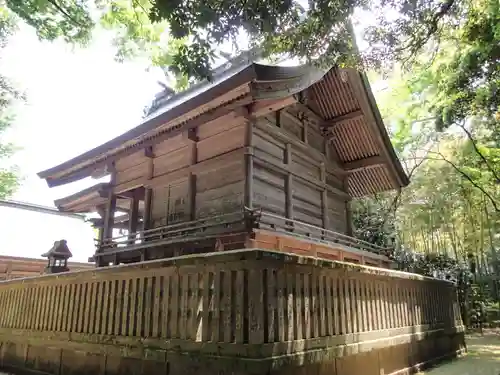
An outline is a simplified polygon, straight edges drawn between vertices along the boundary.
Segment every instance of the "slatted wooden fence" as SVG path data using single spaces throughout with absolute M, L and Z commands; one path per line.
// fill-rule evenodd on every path
M 308 373 L 355 374 L 353 358 L 378 351 L 377 358 L 366 364 L 379 370 L 384 367 L 387 374 L 406 367 L 460 351 L 463 337 L 455 287 L 450 283 L 387 270 L 258 250 L 246 250 L 191 256 L 108 268 L 0 282 L 0 357 L 4 366 L 28 367 L 54 374 L 89 372 L 119 374 L 132 366 L 140 374 L 155 369 L 172 374 L 197 373 L 189 359 L 195 354 L 200 364 L 223 358 L 210 367 L 202 366 L 199 370 L 227 371 L 227 365 L 243 374 L 308 367 Z M 77 356 L 94 352 L 93 361 L 83 360 Z M 402 355 L 411 359 L 396 360 Z

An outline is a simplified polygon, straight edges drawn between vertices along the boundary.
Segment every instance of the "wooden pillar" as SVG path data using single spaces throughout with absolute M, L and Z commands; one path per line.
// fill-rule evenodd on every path
M 108 193 L 108 198 L 106 203 L 104 223 L 103 232 L 103 238 L 101 244 L 105 243 L 110 244 L 112 236 L 114 224 L 114 219 L 116 207 L 116 196 L 113 191 L 114 184 L 111 184 L 111 187 Z M 105 266 L 104 262 L 102 261 L 102 257 L 97 258 L 97 267 Z M 102 247 L 99 252 L 105 252 Z
M 144 231 L 151 229 L 151 213 L 152 197 L 153 193 L 151 187 L 145 187 L 144 202 L 143 230 Z M 149 160 L 147 176 L 147 180 L 152 180 L 154 175 L 154 151 L 152 146 L 145 148 L 145 155 Z
M 195 173 L 190 173 L 188 179 L 188 184 L 189 214 L 189 220 L 194 221 L 196 218 L 196 183 L 197 177 Z M 198 140 L 197 129 L 199 128 L 194 128 L 188 130 L 186 134 L 187 139 L 191 142 L 191 150 L 190 165 L 192 166 L 197 163 L 197 144 Z
M 109 190 L 105 213 L 104 224 L 103 236 L 105 240 L 109 240 L 112 236 L 114 224 L 114 218 L 116 207 L 116 196 L 112 189 Z
M 293 176 L 291 172 L 292 162 L 292 146 L 289 142 L 285 146 L 284 162 L 287 167 L 287 171 L 285 183 L 285 213 L 286 217 L 292 220 L 294 219 L 293 206 Z M 287 230 L 292 231 L 294 227 L 293 221 L 289 221 L 287 224 Z
M 249 118 L 246 124 L 245 145 L 247 146 L 247 150 L 245 154 L 245 185 L 244 204 L 246 208 L 253 209 L 253 168 L 253 133 L 255 118 Z
M 144 207 L 143 228 L 144 231 L 151 229 L 151 217 L 152 199 L 152 195 L 153 193 L 151 188 L 145 188 Z
M 329 229 L 328 214 L 328 201 L 327 186 L 326 171 L 326 167 L 324 162 L 322 162 L 320 166 L 320 176 L 321 180 L 324 184 L 323 190 L 321 192 L 322 215 L 322 225 L 324 229 Z
M 352 236 L 353 234 L 352 212 L 351 209 L 351 202 L 352 201 L 348 200 L 345 202 L 346 216 L 345 214 L 346 226 L 346 233 L 348 236 Z M 344 178 L 343 183 L 344 190 L 347 194 L 348 192 L 348 176 L 347 174 Z
M 292 147 L 290 143 L 287 143 L 285 149 L 284 162 L 287 166 L 287 173 L 285 183 L 285 206 L 286 204 L 285 210 L 287 218 L 293 219 L 293 177 L 291 172 L 292 156 Z
M 104 230 L 103 226 L 100 226 L 96 229 L 98 229 L 98 236 L 97 240 L 100 247 L 103 243 L 104 237 Z
M 129 224 L 128 228 L 129 236 L 129 244 L 131 244 L 135 243 L 137 229 L 139 216 L 139 198 L 136 191 L 135 193 L 134 191 L 131 201 L 129 217 Z

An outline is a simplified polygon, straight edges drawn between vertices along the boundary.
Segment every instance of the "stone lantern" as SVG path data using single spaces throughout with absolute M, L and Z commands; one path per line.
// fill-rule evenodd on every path
M 53 247 L 47 252 L 41 255 L 49 260 L 47 266 L 45 269 L 45 273 L 57 273 L 69 271 L 67 264 L 68 259 L 72 257 L 72 254 L 67 245 L 67 240 L 62 240 L 58 241 L 55 241 Z

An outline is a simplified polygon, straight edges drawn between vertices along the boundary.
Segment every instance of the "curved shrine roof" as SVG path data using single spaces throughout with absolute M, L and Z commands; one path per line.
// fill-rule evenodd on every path
M 290 67 L 263 65 L 253 61 L 253 56 L 242 55 L 215 71 L 211 82 L 202 82 L 194 85 L 185 91 L 170 97 L 160 98 L 154 110 L 149 113 L 137 127 L 85 153 L 54 167 L 38 173 L 39 177 L 46 179 L 49 186 L 57 186 L 87 177 L 116 159 L 158 142 L 159 137 L 167 138 L 176 134 L 188 127 L 194 127 L 208 120 L 204 116 L 220 112 L 224 114 L 238 107 L 261 101 L 283 99 L 303 92 L 307 98 L 307 105 L 299 103 L 301 110 L 308 112 L 320 122 L 320 126 L 333 145 L 341 162 L 350 174 L 348 190 L 353 197 L 406 186 L 409 182 L 395 153 L 379 112 L 368 81 L 364 75 L 351 69 L 341 70 L 333 68 L 323 70 L 309 65 Z

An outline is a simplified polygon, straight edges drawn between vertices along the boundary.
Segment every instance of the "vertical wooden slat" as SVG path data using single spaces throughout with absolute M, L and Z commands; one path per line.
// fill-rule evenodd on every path
M 83 300 L 85 303 L 85 307 L 83 319 L 83 323 L 82 332 L 85 333 L 89 333 L 88 327 L 89 325 L 90 316 L 91 308 L 93 297 L 93 283 L 85 283 L 86 285 L 85 294 Z
M 86 318 L 85 327 L 85 329 L 84 329 L 86 333 L 96 333 L 94 332 L 96 317 L 96 313 L 97 295 L 98 282 L 92 282 L 90 285 L 90 293 L 89 297 L 90 301 L 90 308 L 88 314 Z
M 170 307 L 171 305 L 170 318 L 170 338 L 178 338 L 178 330 L 179 308 L 179 299 L 180 279 L 179 274 L 177 269 L 173 275 L 172 274 L 171 281 L 171 292 L 172 290 L 171 298 L 171 302 Z
M 28 286 L 26 286 L 24 290 L 25 308 L 24 314 L 22 314 L 21 326 L 19 327 L 22 329 L 26 329 L 28 328 L 30 317 L 31 319 L 33 305 L 32 294 L 32 290 L 33 289 Z M 0 312 L 2 307 L 1 300 L 1 296 L 0 298 Z
M 287 300 L 286 298 L 287 318 L 287 341 L 292 341 L 296 338 L 297 334 L 298 327 L 298 323 L 295 312 L 296 306 L 294 303 L 294 295 L 297 297 L 296 277 L 290 273 L 286 273 L 286 292 Z
M 263 274 L 263 270 L 259 269 L 251 269 L 249 272 L 249 307 L 249 344 L 260 344 L 264 343 L 264 296 Z
M 333 302 L 333 315 L 335 330 L 335 335 L 339 335 L 341 333 L 343 328 L 341 315 L 339 314 L 340 310 L 339 302 L 340 304 L 339 297 L 340 299 L 339 291 L 340 287 L 339 286 L 339 280 L 337 272 L 331 279 L 332 286 Z
M 109 320 L 108 324 L 107 331 L 109 335 L 120 335 L 120 329 L 122 326 L 122 318 L 121 314 L 127 312 L 124 308 L 124 280 L 111 280 L 111 288 L 110 311 L 113 316 L 113 318 Z
M 246 286 L 244 283 L 244 271 L 238 270 L 236 273 L 236 280 L 235 287 L 237 288 L 237 292 L 235 298 L 235 340 L 236 344 L 244 342 L 244 326 L 243 322 L 244 316 L 244 296 L 246 292 Z M 205 295 L 202 300 L 205 301 Z M 203 311 L 205 311 L 205 307 L 203 307 Z
M 395 328 L 400 327 L 400 319 L 399 312 L 397 306 L 398 301 L 397 297 L 397 293 L 396 289 L 398 289 L 393 285 L 391 285 L 391 295 L 392 307 L 394 318 L 394 326 Z
M 394 320 L 392 312 L 391 297 L 391 288 L 392 282 L 388 282 L 384 284 L 384 293 L 386 301 L 385 300 L 386 321 L 386 325 L 388 329 L 393 328 L 394 326 Z
M 19 307 L 21 306 L 22 302 L 22 288 L 18 286 L 15 292 L 14 309 L 13 326 L 14 328 L 18 328 L 19 324 L 19 320 L 21 316 Z
M 372 280 L 368 279 L 366 285 L 366 289 L 368 304 L 367 318 L 370 332 L 371 331 L 376 330 L 374 311 L 374 297 L 372 287 Z
M 153 284 L 154 280 L 151 276 L 145 279 L 144 292 L 145 296 L 143 309 L 144 313 L 143 312 L 144 317 L 143 328 L 144 326 L 143 333 L 143 337 L 152 337 L 151 330 L 152 323 L 153 317 L 153 307 L 152 303 L 154 286 Z
M 130 314 L 128 322 L 128 329 L 127 336 L 135 336 L 136 332 L 137 310 L 138 278 L 134 277 L 131 281 L 130 290 L 130 304 L 129 306 Z
M 326 277 L 324 274 L 320 274 L 319 279 L 319 297 L 318 295 L 320 312 L 319 315 L 319 336 L 322 337 L 326 336 L 328 333 L 326 314 L 326 302 L 328 298 L 326 291 Z
M 212 292 L 213 276 L 213 272 L 206 272 L 203 276 L 203 300 L 202 323 L 202 341 L 205 342 L 209 341 L 211 338 L 211 315 L 212 299 L 213 297 Z M 241 285 L 243 285 L 243 272 L 241 272 L 240 279 Z M 244 317 L 240 316 L 241 320 L 241 325 L 243 328 L 243 318 Z M 241 333 L 241 342 L 243 342 L 243 333 Z
M 49 323 L 49 330 L 54 331 L 58 330 L 57 329 L 58 320 L 60 319 L 59 312 L 60 312 L 59 307 L 61 303 L 61 290 L 62 286 L 60 285 L 55 285 L 54 288 L 54 294 L 52 306 L 51 310 L 52 318 L 50 322 Z
M 37 287 L 31 287 L 32 291 L 33 307 L 30 322 L 28 328 L 31 329 L 35 329 L 38 315 L 38 310 L 41 288 Z M 0 320 L 1 322 L 1 317 Z
M 22 314 L 20 314 L 20 311 L 24 311 L 24 306 L 22 306 L 23 299 L 22 298 L 22 289 L 18 287 L 15 292 L 15 296 L 16 296 L 14 303 L 14 317 L 12 326 L 15 328 L 19 328 L 19 321 L 21 318 Z M 19 309 L 20 305 L 22 309 Z
M 100 309 L 100 315 L 102 315 L 101 324 L 98 329 L 98 333 L 103 334 L 108 334 L 107 330 L 108 326 L 112 326 L 112 321 L 114 316 L 114 312 L 110 305 L 110 300 L 116 296 L 111 295 L 111 286 L 115 281 L 103 281 L 102 292 L 102 301 Z
M 311 275 L 310 274 L 311 280 L 311 333 L 311 337 L 319 337 L 319 325 L 320 321 L 319 316 L 318 290 L 318 275 L 314 269 Z
M 96 299 L 95 314 L 93 332 L 97 334 L 101 333 L 100 331 L 102 323 L 103 324 L 105 324 L 105 320 L 102 313 L 103 312 L 103 308 L 104 300 L 103 302 L 104 292 L 103 288 L 104 289 L 106 282 L 107 281 L 101 281 L 96 284 Z
M 350 286 L 350 282 L 349 278 L 346 277 L 343 281 L 344 291 L 344 303 L 345 307 L 344 312 L 346 315 L 346 333 L 352 333 L 353 331 L 353 326 L 351 310 L 351 299 Z
M 232 342 L 233 333 L 232 330 L 232 320 L 231 322 L 232 314 L 231 308 L 232 286 L 232 279 L 230 271 L 224 271 L 223 283 L 223 287 L 224 293 L 222 302 L 223 308 L 223 330 L 224 336 L 220 338 L 227 343 Z
M 361 280 L 357 277 L 355 281 L 356 304 L 356 314 L 357 318 L 358 326 L 357 332 L 364 332 L 365 330 L 363 318 L 363 312 L 361 286 Z
M 386 287 L 387 281 L 385 280 L 381 282 L 380 287 L 380 298 L 379 296 L 381 303 L 381 314 L 382 318 L 383 326 L 384 329 L 388 329 L 390 324 L 387 312 L 387 306 L 386 302 L 387 300 L 386 291 Z
M 172 287 L 171 282 L 171 277 L 169 274 L 165 274 L 162 279 L 162 306 L 161 327 L 161 337 L 168 338 L 172 337 L 171 334 L 172 331 L 169 331 L 169 327 L 171 328 L 172 313 L 170 315 L 171 291 Z
M 45 322 L 47 306 L 48 306 L 49 290 L 50 286 L 48 285 L 43 285 L 42 288 L 42 297 L 40 303 L 40 312 L 38 330 L 45 330 Z M 7 297 L 7 301 L 9 301 L 9 297 Z M 10 290 L 8 293 L 10 294 Z M 8 315 L 7 318 L 8 320 Z M 7 321 L 6 324 L 8 323 Z
M 178 338 L 185 339 L 186 330 L 185 325 L 186 322 L 185 317 L 187 314 L 186 307 L 187 303 L 187 299 L 189 279 L 189 274 L 179 274 L 179 285 L 180 289 L 179 294 L 179 310 L 178 333 Z
M 283 269 L 278 269 L 277 272 L 277 316 L 278 334 L 277 341 L 282 342 L 286 341 L 287 327 L 287 323 L 285 318 L 286 304 L 286 296 L 285 292 L 286 284 L 285 277 L 286 277 L 285 273 Z
M 276 275 L 275 270 L 269 269 L 267 273 L 267 291 L 267 301 L 264 302 L 268 309 L 267 320 L 268 324 L 267 329 L 268 336 L 266 340 L 271 343 L 276 340 L 275 333 L 275 329 L 277 329 L 277 317 L 276 315 L 277 311 L 276 288 Z
M 69 331 L 68 327 L 69 321 L 69 314 L 70 316 L 69 310 L 71 294 L 71 288 L 72 284 L 65 284 L 64 293 L 64 303 L 62 309 L 61 319 L 61 323 L 59 329 L 61 331 L 65 331 L 65 332 Z
M 326 312 L 326 328 L 325 335 L 329 336 L 333 336 L 335 333 L 335 329 L 334 314 L 332 310 L 334 308 L 332 284 L 332 279 L 329 274 L 325 276 L 325 290 Z
M 214 273 L 214 284 L 212 304 L 212 342 L 220 342 L 219 332 L 220 334 L 220 300 L 221 284 L 220 280 L 221 276 L 221 271 L 217 270 Z
M 52 315 L 52 318 L 50 323 L 49 324 L 49 330 L 52 331 L 57 331 L 57 327 L 59 318 L 60 318 L 59 314 L 60 310 L 59 307 L 61 303 L 61 290 L 62 286 L 60 285 L 55 285 L 54 290 L 55 288 L 54 298 L 51 311 Z
M 303 308 L 303 339 L 307 339 L 311 338 L 311 306 L 311 291 L 310 284 L 311 276 L 308 272 L 303 274 L 304 285 Z
M 366 289 L 367 284 L 366 283 L 366 278 L 363 277 L 361 280 L 361 286 L 360 284 L 361 290 L 362 310 L 363 327 L 363 331 L 369 331 L 370 327 L 369 327 L 368 306 L 367 296 Z
M 72 332 L 74 316 L 73 315 L 74 306 L 75 294 L 76 294 L 75 289 L 76 285 L 72 282 L 68 287 L 68 303 L 66 311 L 67 316 L 64 330 L 67 332 Z
M 123 300 L 123 308 L 121 314 L 121 327 L 120 332 L 122 336 L 129 336 L 133 334 L 130 331 L 130 327 L 129 320 L 131 319 L 130 312 L 131 299 L 132 285 L 135 281 L 135 279 L 126 279 L 122 287 L 123 292 L 122 296 Z
M 201 341 L 202 335 L 202 308 L 203 310 L 202 296 L 203 280 L 202 273 L 196 272 L 193 278 L 193 287 L 194 287 L 192 296 L 193 302 L 193 315 L 191 321 L 192 332 L 191 337 L 193 340 L 198 342 Z M 232 288 L 231 299 L 231 303 L 234 303 L 236 299 L 236 295 L 242 291 L 235 289 L 236 277 L 235 272 L 231 272 L 232 281 L 231 282 Z M 235 326 L 235 321 L 234 310 L 231 317 L 233 326 L 233 320 Z M 236 331 L 234 327 L 233 332 Z
M 377 305 L 377 313 L 378 325 L 379 329 L 384 329 L 386 325 L 386 323 L 383 318 L 383 307 L 381 293 L 382 287 L 381 282 L 382 281 L 378 280 L 375 284 L 376 299 Z
M 86 296 L 82 296 L 83 290 L 85 284 L 80 284 L 80 283 L 76 285 L 77 292 L 75 301 L 74 306 L 74 316 L 72 328 L 72 332 L 81 332 L 81 328 L 83 325 L 83 305 L 84 297 Z
M 358 297 L 356 294 L 356 281 L 353 277 L 349 281 L 350 292 L 351 314 L 352 328 L 352 332 L 355 333 L 359 332 L 358 323 L 358 312 L 359 308 L 358 303 Z
M 146 317 L 145 311 L 144 300 L 145 285 L 146 281 L 145 277 L 141 276 L 138 280 L 138 287 L 136 301 L 136 309 L 135 313 L 136 317 L 136 331 L 135 336 L 139 337 L 143 337 L 143 329 L 144 327 L 143 322 Z
M 408 288 L 408 283 L 406 280 L 405 284 L 405 288 L 403 290 L 403 312 L 404 316 L 405 326 L 410 326 L 410 315 L 409 311 Z
M 55 292 L 55 286 L 53 285 L 49 285 L 48 288 L 48 297 L 46 302 L 46 306 L 44 314 L 44 318 L 43 329 L 46 330 L 50 330 L 50 326 L 53 319 L 53 304 Z
M 162 276 L 158 275 L 154 278 L 154 286 L 153 309 L 152 332 L 152 337 L 156 338 L 160 337 L 161 328 L 160 325 L 160 311 L 163 309 L 160 309 L 162 301 Z M 163 291 L 164 296 L 165 291 Z
M 298 273 L 295 276 L 295 321 L 296 323 L 295 328 L 296 332 L 295 339 L 298 340 L 303 340 L 303 323 L 304 325 L 302 312 L 304 295 L 303 275 Z

